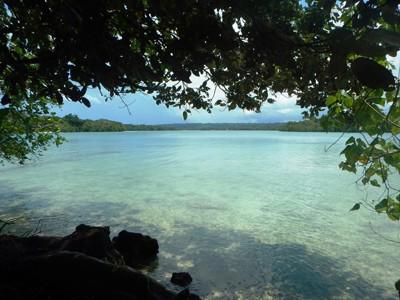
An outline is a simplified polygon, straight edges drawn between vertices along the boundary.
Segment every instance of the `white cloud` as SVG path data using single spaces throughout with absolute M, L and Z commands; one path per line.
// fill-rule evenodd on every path
M 276 110 L 278 112 L 283 114 L 287 114 L 292 112 L 295 110 L 292 108 L 285 108 Z

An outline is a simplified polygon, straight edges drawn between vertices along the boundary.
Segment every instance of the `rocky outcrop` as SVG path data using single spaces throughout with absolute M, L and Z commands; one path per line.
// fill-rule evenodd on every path
M 395 287 L 398 292 L 399 298 L 400 300 L 400 278 L 397 282 L 396 280 Z
M 125 265 L 123 257 L 113 245 L 119 245 L 128 259 L 136 262 L 140 259 L 155 257 L 158 251 L 158 245 L 157 241 L 149 237 L 124 231 L 119 234 L 114 243 L 109 238 L 110 231 L 108 227 L 94 227 L 80 224 L 72 234 L 64 237 L 19 237 L 7 235 L 0 236 L 0 299 L 16 300 L 25 299 L 37 300 L 41 299 L 56 300 L 90 300 L 104 300 L 108 299 L 119 300 L 198 300 L 197 296 L 185 290 L 177 295 L 146 275 Z
M 72 234 L 65 237 L 60 241 L 59 249 L 58 250 L 79 252 L 111 263 L 117 265 L 124 265 L 124 260 L 122 256 L 114 247 L 110 239 L 110 232 L 109 227 L 96 227 L 82 224 L 78 226 Z
M 1 282 L 16 282 L 23 283 L 25 290 L 35 291 L 47 297 L 41 297 L 38 299 L 85 299 L 141 299 L 156 300 L 163 299 L 167 300 L 175 298 L 175 294 L 164 287 L 149 277 L 126 266 L 117 266 L 99 259 L 81 253 L 68 251 L 57 251 L 35 256 L 26 257 L 18 261 L 12 268 L 8 268 L 8 272 L 0 275 Z
M 123 229 L 117 236 L 113 238 L 113 242 L 115 247 L 123 257 L 126 264 L 132 267 L 139 267 L 143 265 L 146 265 L 153 261 L 157 256 L 159 250 L 159 246 L 157 240 L 145 235 L 138 233 L 129 232 Z

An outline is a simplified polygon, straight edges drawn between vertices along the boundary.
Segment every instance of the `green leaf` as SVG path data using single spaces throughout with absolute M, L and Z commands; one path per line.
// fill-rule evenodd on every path
M 337 102 L 338 98 L 335 96 L 328 96 L 326 100 L 326 104 L 327 106 L 331 106 L 333 104 Z
M 186 120 L 187 120 L 188 115 L 187 111 L 183 111 L 183 119 Z
M 375 206 L 375 210 L 379 213 L 381 213 L 387 211 L 388 199 L 386 198 L 382 200 Z
M 4 95 L 3 96 L 1 100 L 1 104 L 3 105 L 6 105 L 10 103 L 11 103 L 10 97 L 6 94 Z
M 350 144 L 355 143 L 355 139 L 352 135 L 346 142 L 346 145 Z
M 378 143 L 379 144 L 375 144 L 374 147 L 376 150 L 383 151 L 385 150 L 382 145 Z
M 383 66 L 379 64 L 375 61 L 371 59 L 363 57 L 359 57 L 353 61 L 351 67 L 352 71 L 359 81 L 364 85 L 370 88 L 375 89 L 379 89 L 390 90 L 394 89 L 395 81 L 392 72 L 387 69 Z
M 350 210 L 351 211 L 355 211 L 360 209 L 361 205 L 360 203 L 356 203 Z
M 370 181 L 370 183 L 371 185 L 376 187 L 380 187 L 380 185 L 376 179 L 374 179 Z
M 353 99 L 350 97 L 346 97 L 343 99 L 343 103 L 347 108 L 351 108 L 353 105 Z
M 81 101 L 86 107 L 90 108 L 91 107 L 91 103 L 90 102 L 87 98 L 83 97 L 82 97 Z
M 384 106 L 386 102 L 386 98 L 376 97 L 372 98 L 369 98 L 368 101 L 371 102 L 372 102 L 378 105 Z
M 371 167 L 367 169 L 365 173 L 365 175 L 367 178 L 371 178 L 376 172 L 375 168 Z
M 396 210 L 393 209 L 393 210 L 387 212 L 387 213 L 388 216 L 391 220 L 396 221 L 400 220 L 400 211 Z

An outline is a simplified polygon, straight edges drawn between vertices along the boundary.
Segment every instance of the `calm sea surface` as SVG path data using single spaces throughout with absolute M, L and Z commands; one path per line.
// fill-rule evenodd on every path
M 367 190 L 355 183 L 357 176 L 340 171 L 337 165 L 340 161 L 339 153 L 346 138 L 326 152 L 323 148 L 329 146 L 339 134 L 311 133 L 290 133 L 259 131 L 179 131 L 170 132 L 79 133 L 66 135 L 68 142 L 58 148 L 52 148 L 42 157 L 24 166 L 0 166 L 0 210 L 2 214 L 22 216 L 21 225 L 9 229 L 20 230 L 36 225 L 44 234 L 69 234 L 77 224 L 110 225 L 113 235 L 122 229 L 142 232 L 158 239 L 160 246 L 159 261 L 145 272 L 177 291 L 169 282 L 171 272 L 188 271 L 194 279 L 191 290 L 208 299 L 395 299 L 394 282 L 400 278 L 400 245 L 386 241 L 374 232 L 378 232 L 388 238 L 398 239 L 399 224 L 388 221 L 386 217 L 363 209 L 357 212 L 348 212 L 354 203 L 366 198 L 371 200 L 379 193 L 371 188 Z

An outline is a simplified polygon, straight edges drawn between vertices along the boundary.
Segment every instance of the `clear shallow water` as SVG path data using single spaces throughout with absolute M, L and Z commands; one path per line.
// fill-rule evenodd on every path
M 344 146 L 340 143 L 327 152 L 323 149 L 336 139 L 337 134 L 230 131 L 180 131 L 172 132 L 81 133 L 66 135 L 69 142 L 48 152 L 40 159 L 23 167 L 13 166 L 0 166 L 0 209 L 3 214 L 28 216 L 31 225 L 38 221 L 31 219 L 55 216 L 55 219 L 45 218 L 40 227 L 45 234 L 68 234 L 78 224 L 109 225 L 114 234 L 123 229 L 142 232 L 158 239 L 161 250 L 157 264 L 145 271 L 172 288 L 176 288 L 168 283 L 172 271 L 189 271 L 194 279 L 190 289 L 207 299 L 396 299 L 396 293 L 393 284 L 400 276 L 399 244 L 389 243 L 373 233 L 370 227 L 390 238 L 397 238 L 399 225 L 366 210 L 350 213 L 348 208 L 368 195 L 371 199 L 378 191 L 365 191 L 354 183 L 357 177 L 338 170 L 339 152 Z

